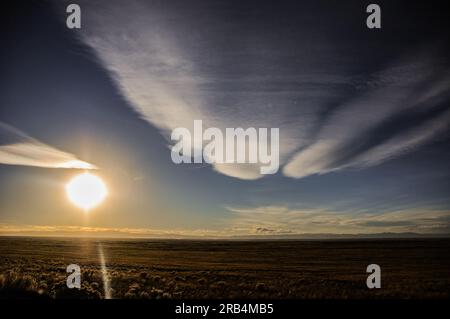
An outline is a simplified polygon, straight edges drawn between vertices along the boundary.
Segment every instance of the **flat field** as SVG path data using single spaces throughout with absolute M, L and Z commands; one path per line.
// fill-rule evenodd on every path
M 287 240 L 263 241 L 121 240 L 66 238 L 0 237 L 0 298 L 34 297 L 41 298 L 105 298 L 105 279 L 109 284 L 110 297 L 115 298 L 319 298 L 450 298 L 450 239 L 357 240 L 289 241 Z M 381 289 L 368 289 L 366 285 L 366 267 L 370 264 L 378 264 L 381 268 Z M 78 264 L 81 269 L 81 289 L 68 289 L 66 285 L 66 267 L 70 264 Z M 103 253 L 105 269 L 102 273 L 101 257 Z

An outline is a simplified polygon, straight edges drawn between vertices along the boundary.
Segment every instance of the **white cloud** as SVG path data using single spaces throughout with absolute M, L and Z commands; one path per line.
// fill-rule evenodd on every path
M 450 112 L 448 108 L 438 114 L 427 119 L 427 113 L 442 106 L 443 100 L 449 98 L 449 89 L 450 77 L 446 75 L 438 81 L 428 83 L 427 73 L 417 74 L 414 79 L 408 78 L 410 72 L 417 67 L 413 66 L 406 67 L 404 78 L 398 76 L 390 76 L 388 71 L 384 72 L 383 77 L 396 80 L 388 86 L 376 89 L 369 94 L 354 99 L 347 105 L 342 105 L 337 112 L 328 119 L 309 146 L 299 151 L 283 168 L 283 173 L 288 176 L 299 178 L 315 174 L 321 174 L 349 167 L 357 167 L 372 166 L 412 150 L 429 141 L 448 128 L 450 124 Z M 395 127 L 406 124 L 412 124 L 412 127 L 402 128 Z M 420 94 L 416 93 L 418 85 L 420 89 Z M 386 130 L 394 131 L 386 134 Z M 430 61 L 429 68 L 433 68 Z M 424 59 L 429 62 L 429 57 Z
M 314 174 L 321 174 L 351 166 L 356 167 L 374 165 L 403 153 L 432 139 L 450 121 L 427 121 L 420 129 L 397 131 L 390 137 L 349 153 L 355 145 L 364 144 L 368 133 L 378 134 L 379 126 L 402 113 L 407 114 L 422 109 L 432 109 L 440 102 L 439 97 L 448 93 L 449 73 L 439 80 L 435 80 L 436 70 L 440 71 L 431 52 L 421 53 L 406 59 L 400 58 L 380 70 L 361 75 L 343 72 L 343 68 L 331 67 L 316 56 L 307 55 L 295 57 L 301 64 L 302 73 L 263 75 L 257 70 L 248 74 L 229 75 L 222 62 L 253 63 L 254 58 L 263 64 L 265 58 L 256 54 L 257 50 L 236 47 L 237 52 L 244 51 L 245 60 L 241 61 L 228 52 L 215 51 L 187 30 L 182 11 L 178 14 L 163 6 L 138 0 L 130 1 L 124 7 L 121 1 L 111 0 L 107 7 L 91 2 L 84 2 L 82 40 L 93 48 L 106 68 L 111 71 L 124 95 L 143 118 L 161 130 L 168 140 L 172 129 L 179 127 L 192 128 L 194 120 L 202 120 L 205 127 L 257 127 L 280 127 L 280 165 L 285 165 L 283 172 L 286 176 L 299 178 Z M 216 172 L 242 179 L 256 179 L 263 176 L 255 171 L 254 165 L 214 165 Z M 321 59 L 334 58 L 333 44 L 337 42 L 323 43 Z M 282 51 L 272 43 L 262 41 L 259 45 L 271 52 Z M 339 91 L 342 86 L 352 87 L 353 96 L 343 98 Z M 283 88 L 267 91 L 263 86 L 278 87 L 281 83 L 289 83 L 289 89 Z M 321 117 L 330 104 L 337 105 L 326 118 Z M 223 89 L 209 90 L 217 84 L 223 85 Z
M 95 169 L 96 167 L 89 163 L 77 159 L 74 155 L 57 149 L 51 146 L 45 144 L 31 137 L 11 126 L 0 122 L 0 140 L 5 139 L 6 144 L 0 145 L 0 164 L 13 165 L 19 165 L 40 167 L 53 168 L 66 168 L 89 169 Z
M 288 112 L 286 107 L 278 105 L 266 105 L 264 94 L 254 93 L 250 96 L 237 94 L 233 97 L 237 104 L 229 106 L 215 105 L 211 95 L 215 97 L 223 93 L 207 93 L 203 86 L 223 81 L 232 83 L 233 79 L 224 79 L 213 75 L 201 76 L 195 67 L 204 61 L 197 61 L 178 44 L 176 35 L 173 31 L 174 25 L 170 25 L 161 16 L 157 9 L 141 1 L 130 1 L 125 8 L 119 1 L 114 1 L 107 7 L 97 7 L 92 3 L 85 3 L 82 40 L 93 48 L 106 68 L 111 71 L 119 87 L 124 95 L 143 118 L 161 130 L 168 140 L 172 129 L 183 127 L 192 130 L 194 120 L 202 120 L 205 127 L 229 128 L 267 127 L 282 127 L 287 122 L 281 108 Z M 298 121 L 282 129 L 280 140 L 280 157 L 281 162 L 302 143 L 302 137 L 311 123 L 306 119 L 299 129 Z M 213 169 L 223 174 L 242 179 L 256 179 L 262 177 L 253 164 L 215 164 Z M 257 79 L 251 76 L 237 80 L 249 83 Z M 303 78 L 304 82 L 309 82 L 311 78 Z

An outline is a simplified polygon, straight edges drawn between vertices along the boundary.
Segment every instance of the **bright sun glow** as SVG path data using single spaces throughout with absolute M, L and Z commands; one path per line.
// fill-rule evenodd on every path
M 76 176 L 66 185 L 66 192 L 69 199 L 72 203 L 81 208 L 87 211 L 101 203 L 107 195 L 107 189 L 105 184 L 100 178 L 87 172 Z

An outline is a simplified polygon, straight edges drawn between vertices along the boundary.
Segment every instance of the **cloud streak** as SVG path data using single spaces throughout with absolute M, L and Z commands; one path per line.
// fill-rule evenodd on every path
M 450 229 L 450 211 L 444 210 L 423 209 L 395 210 L 375 214 L 367 212 L 342 212 L 325 209 L 293 209 L 281 206 L 268 206 L 264 207 L 229 208 L 233 215 L 229 222 L 229 227 L 235 231 L 243 233 L 282 235 L 283 234 L 363 234 L 373 234 L 385 232 L 398 233 L 410 232 L 426 234 L 441 233 L 448 233 Z
M 78 159 L 72 154 L 65 152 L 43 143 L 33 138 L 13 127 L 4 123 L 0 122 L 0 164 L 13 165 L 18 165 L 38 167 L 53 168 L 93 169 L 96 169 L 96 166 Z
M 376 67 L 369 58 L 364 58 L 364 48 L 353 42 L 351 51 L 336 62 L 336 52 L 346 49 L 340 44 L 347 41 L 331 34 L 316 34 L 315 41 L 308 44 L 308 50 L 320 52 L 320 56 L 312 54 L 301 45 L 292 48 L 275 35 L 283 30 L 273 30 L 274 35 L 250 32 L 246 22 L 235 17 L 235 26 L 242 27 L 239 34 L 220 14 L 208 7 L 199 6 L 196 14 L 180 1 L 167 6 L 135 0 L 125 7 L 118 1 L 110 1 L 107 8 L 91 2 L 86 3 L 82 40 L 93 48 L 106 68 L 110 70 L 123 94 L 144 119 L 161 130 L 168 140 L 172 129 L 179 127 L 192 128 L 194 120 L 202 120 L 206 127 L 269 127 L 280 127 L 280 162 L 284 176 L 299 178 L 348 168 L 373 166 L 410 151 L 432 140 L 450 124 L 449 96 L 450 68 L 430 46 L 421 52 L 411 51 L 398 56 L 392 56 Z M 257 179 L 262 177 L 253 164 L 213 165 L 219 173 L 242 179 Z M 299 25 L 296 40 L 301 44 L 312 35 Z M 253 21 L 255 29 L 266 21 Z M 228 41 L 225 46 L 218 39 Z
M 297 152 L 285 167 L 283 171 L 285 175 L 298 178 L 314 174 L 321 174 L 349 167 L 363 167 L 372 166 L 412 150 L 431 140 L 448 129 L 450 122 L 449 92 L 450 74 L 447 69 L 438 80 L 431 80 L 429 70 L 435 68 L 429 57 L 424 57 L 421 61 L 425 60 L 427 64 L 421 67 L 413 64 L 402 68 L 404 75 L 396 75 L 396 68 L 385 72 L 377 82 L 383 83 L 381 87 L 354 99 L 347 105 L 343 105 L 331 116 L 323 124 L 309 146 Z M 418 74 L 412 79 L 408 77 L 411 72 Z M 416 91 L 417 87 L 424 88 L 419 95 Z M 384 79 L 391 79 L 386 86 Z

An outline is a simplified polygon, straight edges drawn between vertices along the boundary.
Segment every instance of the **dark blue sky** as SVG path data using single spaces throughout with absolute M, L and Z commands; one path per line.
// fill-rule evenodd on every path
M 49 231 L 39 226 L 52 226 L 52 231 L 67 231 L 67 227 L 87 226 L 112 232 L 152 234 L 227 235 L 312 233 L 364 233 L 403 232 L 448 233 L 450 222 L 449 147 L 450 102 L 449 18 L 443 2 L 378 2 L 382 9 L 382 30 L 369 30 L 365 25 L 367 2 L 297 1 L 139 1 L 115 1 L 79 1 L 82 11 L 82 29 L 73 31 L 65 27 L 65 4 L 48 1 L 18 1 L 2 14 L 2 49 L 0 57 L 0 225 L 3 231 Z M 206 125 L 218 127 L 280 127 L 281 168 L 275 176 L 261 176 L 242 164 L 223 167 L 207 165 L 174 165 L 170 157 L 170 131 L 175 127 L 192 125 L 193 119 L 202 119 Z M 79 170 L 52 167 L 48 154 L 57 158 L 83 161 L 95 165 L 110 190 L 110 198 L 86 217 L 68 203 L 64 195 L 64 183 Z M 19 142 L 48 147 L 48 153 L 36 153 L 36 148 L 13 149 Z M 19 160 L 12 152 L 26 154 Z

